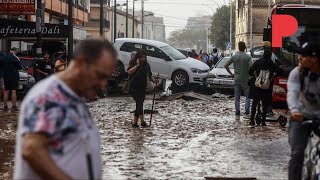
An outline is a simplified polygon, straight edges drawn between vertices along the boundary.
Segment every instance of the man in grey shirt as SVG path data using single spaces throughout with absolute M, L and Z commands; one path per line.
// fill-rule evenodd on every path
M 290 73 L 288 81 L 288 86 L 287 101 L 290 112 L 292 117 L 289 123 L 289 143 L 291 147 L 291 158 L 289 164 L 289 180 L 300 180 L 302 175 L 302 171 L 304 159 L 304 152 L 308 142 L 308 138 L 311 132 L 307 124 L 302 124 L 305 118 L 309 119 L 318 120 L 320 119 L 320 46 L 312 43 L 304 43 L 299 51 L 300 57 L 300 66 L 293 69 Z
M 249 69 L 252 64 L 252 59 L 250 55 L 249 55 L 245 52 L 246 46 L 247 45 L 243 42 L 239 42 L 238 44 L 239 48 L 239 51 L 234 54 L 224 66 L 228 72 L 234 79 L 234 91 L 235 99 L 236 119 L 239 120 L 240 118 L 240 102 L 241 90 L 243 90 L 246 97 L 245 112 L 245 117 L 249 119 L 250 107 L 250 100 L 248 96 L 249 94 L 249 88 L 248 84 L 249 76 Z M 234 74 L 230 71 L 229 66 L 229 65 L 233 63 L 234 67 Z

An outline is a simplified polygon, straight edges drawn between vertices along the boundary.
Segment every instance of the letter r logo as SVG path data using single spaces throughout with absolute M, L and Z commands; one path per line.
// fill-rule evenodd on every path
M 296 19 L 292 16 L 288 15 L 272 15 L 272 47 L 282 47 L 282 37 L 287 37 L 293 35 L 298 29 L 298 23 Z

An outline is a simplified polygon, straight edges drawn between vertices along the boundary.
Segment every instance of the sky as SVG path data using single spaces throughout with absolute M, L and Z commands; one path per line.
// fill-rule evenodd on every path
M 212 15 L 217 7 L 225 4 L 228 5 L 230 0 L 145 0 L 145 11 L 152 11 L 156 17 L 164 17 L 164 22 L 166 26 L 166 37 L 168 38 L 171 32 L 175 30 L 182 29 L 186 25 L 188 17 L 192 17 L 202 15 Z M 141 10 L 141 0 L 135 2 L 135 10 Z M 117 0 L 117 4 L 121 4 L 127 2 L 124 0 Z M 132 0 L 129 0 L 129 8 L 132 9 Z

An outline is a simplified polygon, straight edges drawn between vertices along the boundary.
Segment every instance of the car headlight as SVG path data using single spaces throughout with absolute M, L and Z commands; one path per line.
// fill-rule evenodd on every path
M 191 68 L 191 71 L 194 73 L 203 74 L 201 73 L 206 73 L 209 71 L 207 70 L 202 70 L 195 68 Z
M 216 78 L 215 74 L 209 73 L 208 77 L 211 78 Z
M 31 76 L 31 77 L 28 78 L 28 82 L 31 83 L 35 83 L 35 78 Z
M 285 89 L 277 85 L 274 85 L 273 88 L 273 93 L 280 94 L 286 94 L 285 90 L 283 90 Z

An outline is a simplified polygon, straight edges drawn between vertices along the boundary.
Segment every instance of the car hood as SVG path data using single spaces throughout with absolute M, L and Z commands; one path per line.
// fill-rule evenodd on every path
M 202 70 L 208 70 L 210 69 L 208 65 L 200 61 L 189 57 L 189 58 L 184 59 L 180 60 L 176 60 L 178 61 L 182 63 L 183 63 L 187 64 L 190 68 L 194 68 Z
M 224 78 L 222 77 L 226 78 L 230 76 L 231 77 L 230 75 L 225 68 L 213 68 L 209 73 L 209 75 L 213 74 L 214 75 L 217 77 L 221 77 Z M 234 69 L 230 69 L 231 72 L 234 73 Z

